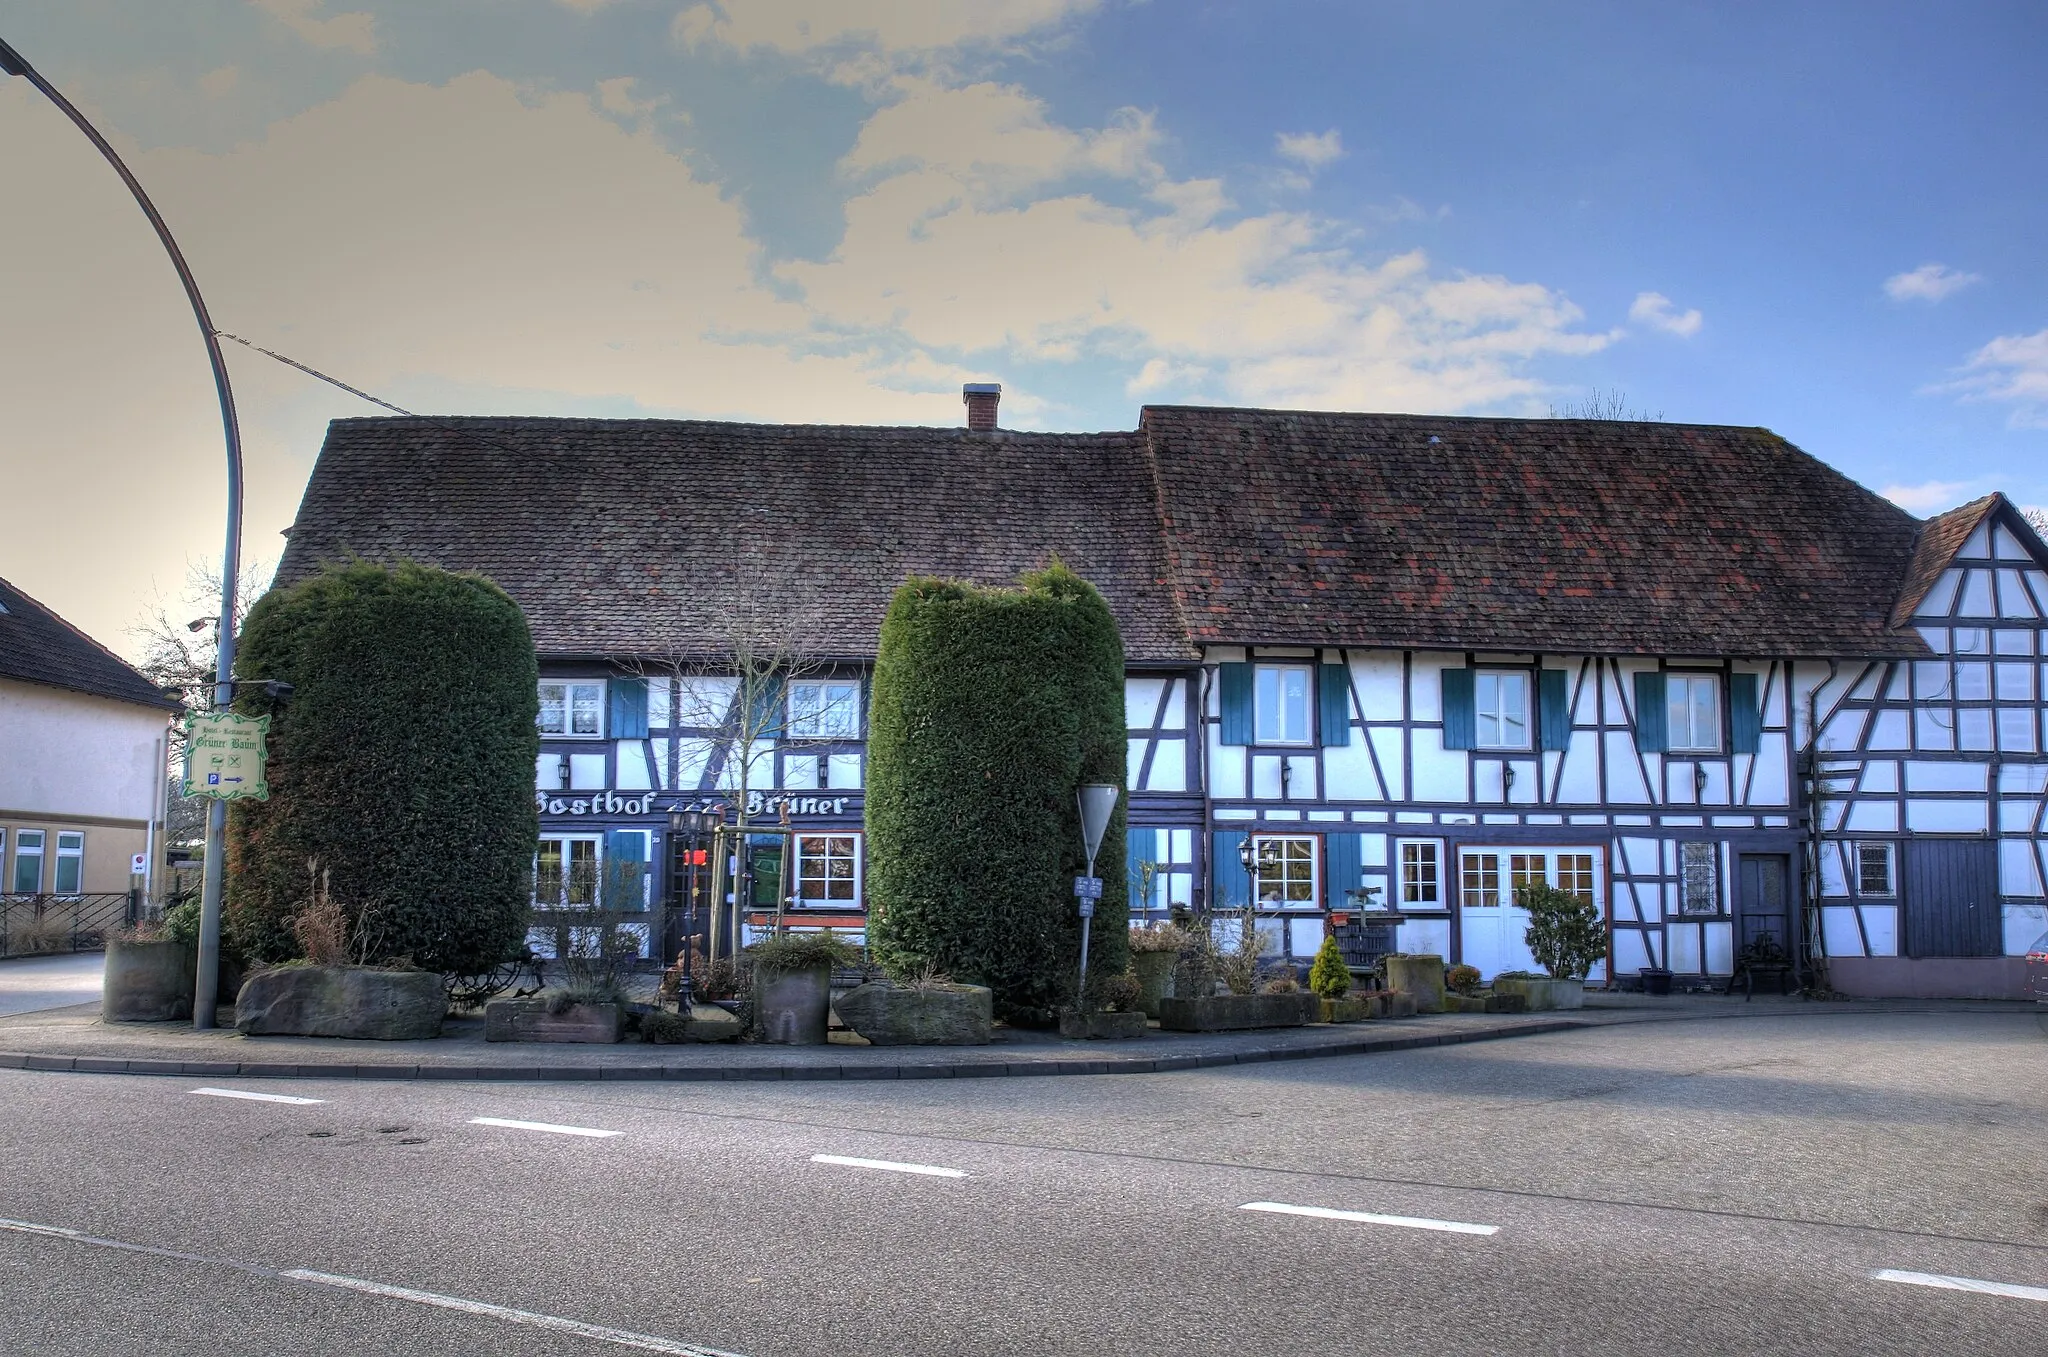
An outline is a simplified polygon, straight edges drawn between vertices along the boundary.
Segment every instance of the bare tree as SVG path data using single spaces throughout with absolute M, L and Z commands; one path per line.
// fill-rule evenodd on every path
M 2038 535 L 2048 539 L 2048 507 L 2032 506 L 2021 508 L 2022 516 Z
M 1578 401 L 1567 401 L 1563 405 L 1551 404 L 1549 418 L 1624 422 L 1658 422 L 1664 419 L 1663 411 L 1652 413 L 1629 407 L 1625 393 L 1619 390 L 1604 391 L 1595 386 L 1588 396 Z

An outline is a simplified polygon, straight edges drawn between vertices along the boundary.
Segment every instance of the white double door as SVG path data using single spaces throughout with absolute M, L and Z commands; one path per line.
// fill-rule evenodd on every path
M 1599 854 L 1588 848 L 1463 848 L 1459 854 L 1459 962 L 1477 967 L 1487 979 L 1502 971 L 1541 970 L 1528 948 L 1525 937 L 1530 915 L 1514 902 L 1517 888 L 1538 882 L 1554 886 L 1597 903 L 1601 898 Z

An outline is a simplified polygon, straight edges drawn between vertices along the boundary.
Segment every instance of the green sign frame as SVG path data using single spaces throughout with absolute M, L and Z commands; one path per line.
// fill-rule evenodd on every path
M 272 717 L 247 717 L 228 712 L 188 714 L 185 722 L 186 760 L 182 794 L 230 801 L 242 799 L 267 800 L 267 737 Z

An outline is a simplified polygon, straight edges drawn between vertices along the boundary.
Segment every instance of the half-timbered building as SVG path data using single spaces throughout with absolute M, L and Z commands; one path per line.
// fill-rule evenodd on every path
M 1712 982 L 1766 935 L 1858 992 L 2001 992 L 2044 919 L 2048 548 L 1998 495 L 1922 523 L 1765 430 L 1691 425 L 1147 407 L 1135 431 L 1080 435 L 1000 431 L 986 388 L 968 393 L 989 414 L 967 429 L 786 426 L 655 420 L 369 419 L 332 424 L 279 570 L 287 582 L 331 559 L 407 557 L 491 575 L 524 606 L 542 656 L 539 887 L 544 895 L 609 857 L 657 864 L 670 810 L 731 801 L 743 757 L 755 810 L 794 831 L 759 878 L 801 917 L 860 926 L 866 677 L 889 594 L 910 573 L 1006 582 L 1055 553 L 1102 588 L 1123 629 L 1127 658 L 1129 845 L 1135 908 L 1257 906 L 1284 955 L 1312 955 L 1333 911 L 1391 906 L 1404 950 L 1436 951 L 1490 973 L 1529 965 L 1515 888 L 1538 879 L 1597 899 L 1610 920 L 1615 981 L 1652 969 Z M 714 670 L 734 611 L 800 629 L 809 665 L 736 749 Z

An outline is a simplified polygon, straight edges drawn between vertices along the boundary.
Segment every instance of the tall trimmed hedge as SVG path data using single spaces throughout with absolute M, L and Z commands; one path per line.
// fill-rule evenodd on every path
M 898 589 L 882 627 L 874 681 L 865 804 L 870 935 L 884 963 L 894 967 L 932 961 L 960 980 L 990 985 L 1000 1012 L 1014 1019 L 1042 1019 L 1074 989 L 1081 928 L 1071 882 L 1085 867 L 1076 789 L 1087 782 L 1123 783 L 1126 762 L 1123 647 L 1114 619 L 1097 589 L 1058 562 L 1006 590 L 915 576 Z M 1128 960 L 1124 811 L 1121 801 L 1095 863 L 1105 886 L 1091 934 L 1091 971 L 1122 972 Z
M 231 942 L 254 960 L 283 960 L 299 954 L 290 921 L 309 895 L 309 862 L 327 871 L 331 898 L 367 918 L 372 961 L 408 957 L 425 969 L 474 974 L 517 952 L 524 939 L 537 823 L 533 778 L 537 752 L 537 658 L 519 605 L 488 579 L 411 563 L 338 567 L 262 597 L 249 612 L 236 665 L 237 677 L 289 681 L 296 691 L 281 705 L 250 695 L 236 705 L 249 714 L 272 712 L 267 802 L 235 802 L 231 819 L 225 918 Z

